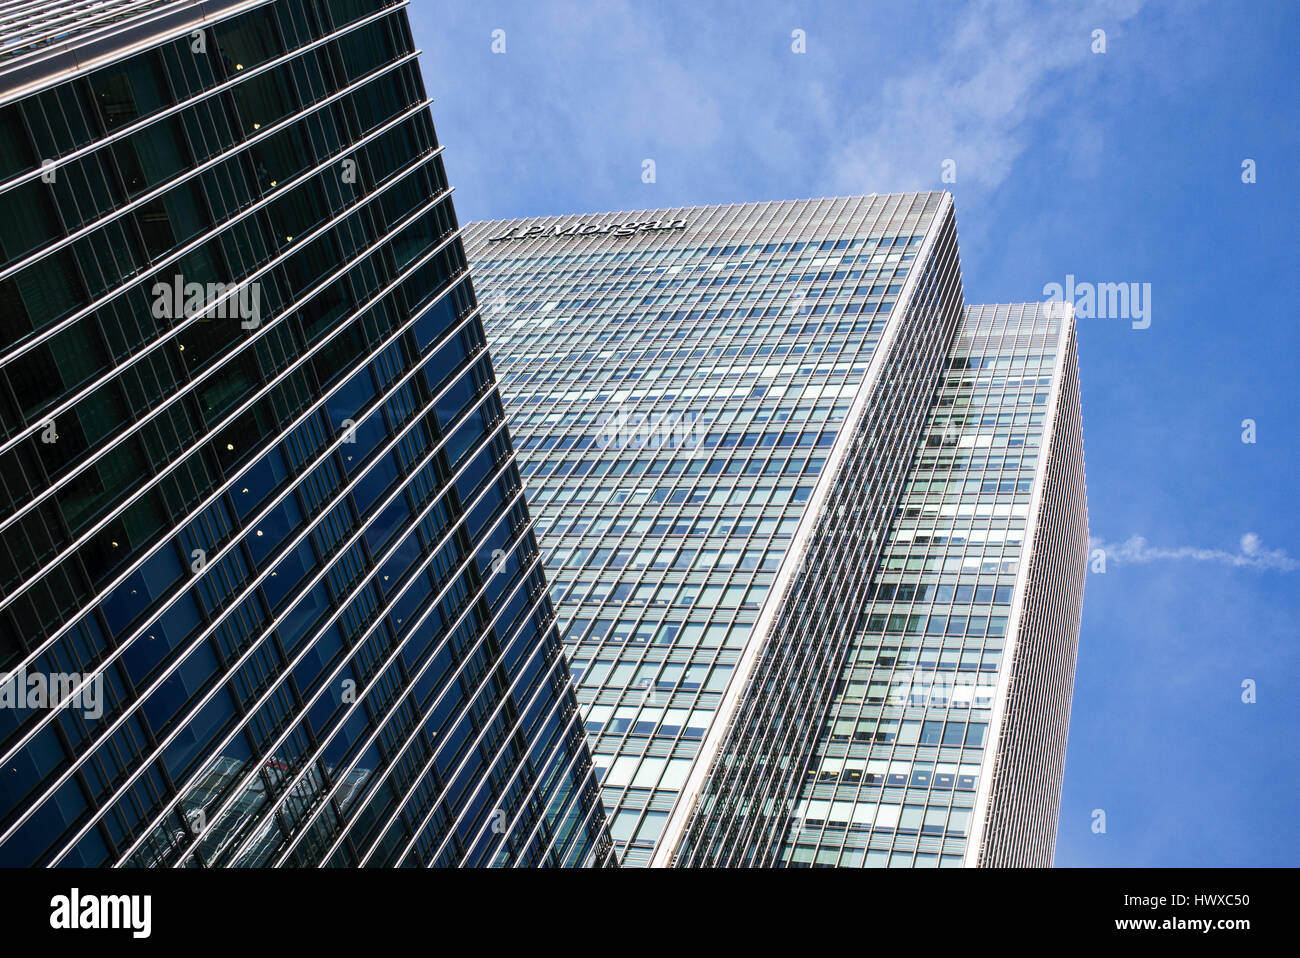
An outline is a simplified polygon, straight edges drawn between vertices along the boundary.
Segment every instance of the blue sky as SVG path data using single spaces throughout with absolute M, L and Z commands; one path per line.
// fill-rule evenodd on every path
M 1150 283 L 1150 327 L 1135 330 L 1127 319 L 1080 319 L 1080 363 L 1091 533 L 1106 552 L 1106 572 L 1088 577 L 1057 856 L 1057 865 L 1300 865 L 1300 834 L 1295 807 L 1300 710 L 1289 704 L 1300 674 L 1300 527 L 1295 506 L 1300 410 L 1297 398 L 1297 118 L 1300 72 L 1294 49 L 1300 6 L 1286 3 L 769 3 L 415 2 L 410 11 L 461 220 L 943 188 L 955 196 L 968 303 L 1040 301 L 1049 282 Z M 505 30 L 505 54 L 491 53 L 493 30 Z M 1257 183 L 1241 182 L 1245 159 L 1255 160 Z M 655 160 L 656 182 L 642 183 L 642 161 Z M 792 52 L 792 31 L 805 31 L 806 53 Z M 1256 703 L 1242 702 L 1244 680 L 1256 682 Z M 944 160 L 955 160 L 956 182 L 941 181 Z M 1092 832 L 1095 809 L 1106 812 L 1105 834 Z M 1092 52 L 1094 30 L 1105 30 L 1105 53 Z M 1241 441 L 1245 419 L 1255 422 L 1256 442 Z

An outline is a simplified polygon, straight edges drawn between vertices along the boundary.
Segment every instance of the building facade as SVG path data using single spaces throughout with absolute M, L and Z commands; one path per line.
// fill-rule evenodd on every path
M 818 621 L 813 611 L 829 606 L 843 631 L 828 705 L 791 726 L 778 715 L 762 722 L 770 693 L 749 691 L 745 712 L 726 733 L 678 855 L 680 864 L 919 867 L 974 865 L 1050 866 L 1054 849 L 1082 596 L 1087 537 L 1075 346 L 1070 313 L 1059 304 L 968 307 L 945 363 L 939 389 L 925 409 L 925 429 L 905 463 L 907 471 L 875 553 L 846 551 L 862 521 L 860 511 L 826 511 L 816 534 L 829 558 L 810 552 L 804 564 L 817 586 L 805 585 L 787 603 L 789 615 L 800 619 L 788 644 L 806 644 Z M 792 693 L 809 682 L 795 667 L 771 683 Z
M 403 4 L 380 0 L 34 2 L 0 14 L 0 865 L 172 866 L 597 865 L 610 863 L 612 847 L 486 341 Z
M 629 865 L 865 865 L 1050 864 L 1079 624 L 1086 528 L 1072 312 L 1054 307 L 964 307 L 952 198 L 927 192 L 476 223 L 465 227 L 500 376 L 620 861 Z

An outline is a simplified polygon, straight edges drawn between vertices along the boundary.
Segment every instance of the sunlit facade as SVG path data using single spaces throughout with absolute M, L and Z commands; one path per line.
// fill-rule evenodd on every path
M 969 307 L 956 335 L 920 438 L 906 457 L 908 472 L 876 554 L 845 552 L 861 515 L 830 510 L 820 525 L 827 555 L 810 561 L 809 582 L 791 603 L 798 616 L 791 644 L 803 646 L 816 631 L 814 609 L 828 604 L 843 634 L 833 695 L 802 723 L 771 722 L 764 731 L 780 743 L 761 752 L 744 733 L 759 722 L 748 717 L 724 740 L 678 858 L 678 864 L 909 867 L 1052 864 L 1081 605 L 1087 537 L 1073 316 L 1062 304 Z M 749 708 L 760 716 L 771 696 L 764 691 Z M 794 689 L 807 683 L 795 672 Z M 816 604 L 799 601 L 818 592 Z
M 950 391 L 964 407 L 971 396 L 944 386 L 980 313 L 964 307 L 953 208 L 947 193 L 920 193 L 484 222 L 466 226 L 466 246 L 485 305 L 485 321 L 583 711 L 619 858 L 624 865 L 978 864 L 976 818 L 1010 790 L 986 788 L 1008 765 L 993 766 L 1008 698 L 968 699 L 963 684 L 970 670 L 984 682 L 1010 675 L 1023 544 L 1048 402 L 1066 367 L 1068 314 L 1050 318 L 1027 306 L 1024 334 L 1044 341 L 1033 353 L 1033 388 L 1015 388 L 1006 429 L 983 429 L 983 417 L 1004 415 L 984 384 L 977 386 L 980 428 L 944 419 L 957 449 L 985 441 L 1012 444 L 925 498 L 916 493 L 936 423 Z M 857 759 L 844 783 L 896 766 L 944 765 L 933 800 L 866 789 L 861 800 L 826 794 L 822 767 Z M 1069 645 L 1047 667 L 1059 692 L 1052 721 L 1068 715 L 1078 604 L 1065 608 L 1053 634 Z M 941 667 L 954 692 L 941 701 L 931 676 L 924 704 L 894 709 L 895 679 L 895 658 L 916 672 Z M 1061 774 L 1054 770 L 1056 794 L 1003 800 L 1009 830 L 1034 815 L 1053 835 Z M 1001 398 L 1005 367 L 1024 365 L 1015 338 L 988 344 Z M 932 513 L 974 525 L 979 535 L 938 535 Z M 1073 576 L 1082 541 L 1069 540 L 1058 576 Z M 1083 520 L 1081 488 L 1068 510 L 1074 533 Z M 904 628 L 892 656 L 885 635 L 901 614 Z M 1043 735 L 1065 748 L 1060 721 Z M 941 806 L 945 817 L 937 845 L 931 839 Z M 936 552 L 904 554 L 902 542 Z

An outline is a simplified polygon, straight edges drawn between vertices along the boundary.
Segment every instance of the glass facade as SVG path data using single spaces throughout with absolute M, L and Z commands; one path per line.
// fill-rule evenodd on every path
M 989 703 L 952 705 L 952 729 L 922 708 L 903 717 L 878 697 L 885 666 L 951 670 L 1004 677 L 1017 562 L 1037 459 L 1019 448 L 1045 429 L 1042 415 L 1068 318 L 1041 319 L 1027 306 L 1024 335 L 1052 342 L 1034 351 L 1034 386 L 1021 388 L 1022 354 L 980 339 L 998 382 L 993 399 L 982 380 L 976 390 L 978 418 L 1012 416 L 989 440 L 1013 445 L 935 484 L 932 499 L 919 492 L 920 475 L 953 470 L 951 449 L 932 442 L 933 420 L 951 393 L 963 415 L 973 392 L 943 385 L 966 342 L 954 215 L 947 194 L 902 194 L 475 223 L 465 230 L 525 477 L 620 860 L 626 865 L 873 864 L 908 847 L 915 800 L 898 801 L 903 830 L 886 829 L 891 810 L 852 829 L 815 816 L 828 801 L 838 816 L 846 799 L 823 796 L 821 763 L 858 759 L 857 723 L 884 747 L 912 734 L 940 737 L 947 795 L 919 802 L 928 843 L 941 807 L 945 816 L 935 859 L 962 860 L 968 846 L 973 781 L 956 775 L 995 753 Z M 978 533 L 950 535 L 949 501 L 967 526 L 979 506 Z M 901 614 L 901 636 L 914 636 L 917 653 L 888 647 Z M 953 759 L 949 745 L 959 723 L 971 751 Z M 1055 827 L 1055 806 L 1039 801 L 1033 811 Z M 1016 366 L 1016 387 L 1009 391 L 998 366 Z
M 784 746 L 796 775 L 788 793 L 772 787 L 772 772 L 756 776 L 737 735 L 725 744 L 691 834 L 682 850 L 684 863 L 904 867 L 934 867 L 978 863 L 974 816 L 988 812 L 977 804 L 982 779 L 993 775 L 998 740 L 1008 745 L 1002 760 L 1019 759 L 1014 776 L 1001 769 L 1004 792 L 1056 790 L 1036 797 L 1050 807 L 1011 814 L 1002 840 L 1023 843 L 1026 830 L 1039 833 L 1004 864 L 1051 864 L 1063 756 L 1086 548 L 1081 456 L 1061 452 L 1068 428 L 1059 426 L 1056 460 L 1077 465 L 1077 488 L 1056 488 L 1052 497 L 1071 526 L 1043 537 L 1043 549 L 1063 544 L 1058 555 L 1046 557 L 1047 581 L 1034 592 L 1065 625 L 1061 676 L 1031 676 L 1018 687 L 1017 707 L 1053 732 L 1032 744 L 1017 740 L 1020 728 L 1000 730 L 1012 660 L 1028 661 L 1041 641 L 1032 615 L 1019 630 L 1007 627 L 1026 588 L 1020 575 L 1035 526 L 1031 518 L 1036 476 L 1044 475 L 1056 405 L 1078 411 L 1077 391 L 1053 389 L 1075 362 L 1070 315 L 1057 304 L 968 308 L 926 413 L 925 428 L 910 454 L 900 458 L 908 469 L 879 548 L 860 568 L 865 589 L 834 603 L 834 611 L 848 637 L 830 701 L 809 724 L 810 740 Z M 728 808 L 725 784 L 738 767 L 758 779 L 751 804 L 767 811 Z M 843 521 L 832 518 L 826 527 L 838 551 L 843 549 Z M 1044 591 L 1054 583 L 1076 586 L 1050 597 Z M 797 632 L 805 644 L 812 630 L 802 622 Z
M 941 218 L 941 193 L 601 215 L 583 220 L 470 224 L 466 244 L 487 299 L 487 320 L 543 546 L 616 843 L 626 864 L 648 864 L 755 632 L 755 626 L 909 275 L 916 269 L 924 235 Z
M 382 0 L 278 0 L 252 3 L 98 3 L 81 21 L 9 24 L 0 52 L 0 865 L 580 865 L 612 862 L 607 828 L 491 362 L 403 5 Z M 46 55 L 49 32 L 96 39 L 82 63 Z

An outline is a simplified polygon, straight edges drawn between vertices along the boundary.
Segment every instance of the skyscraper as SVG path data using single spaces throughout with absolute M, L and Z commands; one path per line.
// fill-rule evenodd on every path
M 822 605 L 844 610 L 835 689 L 807 726 L 791 727 L 764 692 L 751 691 L 719 748 L 677 859 L 681 864 L 914 865 L 1050 865 L 1054 848 L 1082 594 L 1087 537 L 1077 371 L 1071 314 L 1059 303 L 967 308 L 904 480 L 877 550 L 850 551 L 859 512 L 827 513 L 804 565 L 811 583 L 795 589 L 794 614 L 813 620 Z M 764 680 L 796 692 L 803 678 L 796 669 L 769 680 Z M 798 647 L 812 630 L 801 624 L 784 644 Z M 846 567 L 860 574 L 861 582 L 842 583 Z
M 0 824 L 0 863 L 11 865 L 571 865 L 607 863 L 611 848 L 466 262 L 403 4 L 386 0 L 112 0 L 97 3 L 31 2 L 0 12 Z
M 952 198 L 929 192 L 474 223 L 465 229 L 509 411 L 621 862 L 632 865 L 903 865 L 1048 863 L 1054 838 L 1080 610 L 1087 527 L 1072 312 L 1066 306 L 964 307 Z

